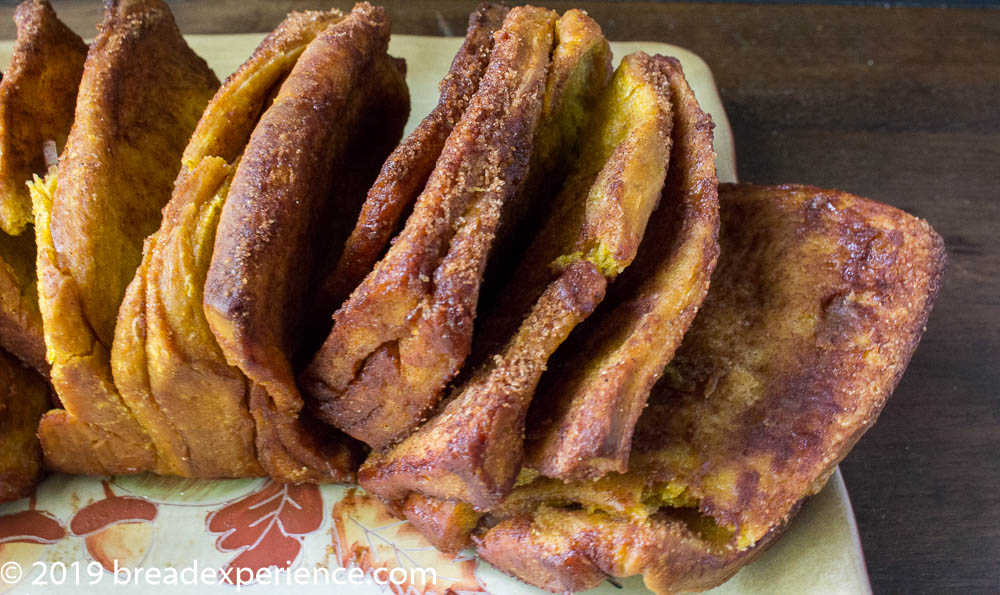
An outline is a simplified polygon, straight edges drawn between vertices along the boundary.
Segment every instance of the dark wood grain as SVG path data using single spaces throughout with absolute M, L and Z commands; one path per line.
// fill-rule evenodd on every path
M 735 134 L 740 179 L 762 183 L 799 182 L 840 188 L 890 203 L 929 220 L 947 241 L 950 260 L 944 287 L 919 350 L 876 427 L 865 436 L 842 466 L 857 516 L 872 582 L 877 593 L 1000 592 L 1000 270 L 1000 10 L 636 3 L 545 2 L 554 7 L 586 7 L 613 40 L 662 40 L 684 46 L 703 56 L 713 70 Z M 182 30 L 188 33 L 265 31 L 273 27 L 289 9 L 326 6 L 318 2 L 244 0 L 198 1 L 171 2 Z M 473 2 L 388 2 L 396 33 L 460 35 Z M 99 2 L 55 1 L 58 12 L 73 28 L 90 38 L 100 13 Z M 0 6 L 0 38 L 12 38 L 11 5 Z

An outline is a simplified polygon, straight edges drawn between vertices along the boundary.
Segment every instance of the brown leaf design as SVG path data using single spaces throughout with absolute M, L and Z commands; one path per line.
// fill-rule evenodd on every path
M 305 535 L 318 530 L 322 524 L 323 512 L 322 496 L 318 487 L 311 484 L 282 484 L 269 482 L 261 489 L 210 513 L 206 520 L 207 531 L 219 535 L 215 545 L 221 552 L 239 552 L 227 564 L 223 578 L 231 584 L 236 574 L 227 571 L 247 568 L 256 573 L 263 568 L 274 567 L 281 569 L 290 568 L 299 558 Z
M 393 594 L 448 595 L 455 593 L 487 593 L 476 574 L 478 559 L 463 554 L 453 557 L 440 553 L 408 521 L 396 519 L 384 504 L 376 498 L 353 488 L 333 508 L 332 514 L 334 525 L 333 538 L 339 563 L 346 568 L 353 563 L 374 579 L 373 572 L 378 568 L 433 569 L 436 573 L 436 581 L 420 581 L 421 575 L 416 573 L 409 582 L 387 585 Z

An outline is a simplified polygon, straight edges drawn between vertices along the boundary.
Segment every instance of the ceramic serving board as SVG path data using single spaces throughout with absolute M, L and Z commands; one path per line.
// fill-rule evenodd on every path
M 284 486 L 261 479 L 218 481 L 188 480 L 147 475 L 124 477 L 76 477 L 56 474 L 44 481 L 32 498 L 0 506 L 0 592 L 41 593 L 71 589 L 78 593 L 245 592 L 262 594 L 272 592 L 395 594 L 483 593 L 525 595 L 543 593 L 502 574 L 469 553 L 453 558 L 437 553 L 408 523 L 394 519 L 378 501 L 349 486 Z M 822 492 L 806 504 L 779 543 L 713 593 L 741 594 L 786 593 L 870 593 L 870 589 L 852 510 L 839 470 Z M 407 60 L 412 107 L 407 133 L 432 109 L 438 99 L 437 87 L 462 39 L 395 35 L 389 51 Z M 698 56 L 681 48 L 658 42 L 611 43 L 616 58 L 637 50 L 678 57 L 703 108 L 713 115 L 719 181 L 736 181 L 732 133 L 708 67 Z M 189 36 L 189 42 L 222 79 L 245 61 L 264 34 Z M 591 594 L 648 593 L 639 577 L 615 583 L 606 582 Z M 406 572 L 406 580 L 380 586 L 371 579 L 377 569 L 424 568 L 424 573 Z M 230 572 L 237 568 L 272 568 L 276 573 L 248 585 Z M 0 63 L 7 64 L 13 42 L 0 42 Z

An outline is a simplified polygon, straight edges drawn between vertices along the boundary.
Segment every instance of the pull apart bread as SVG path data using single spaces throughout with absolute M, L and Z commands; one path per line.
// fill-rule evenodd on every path
M 610 577 L 637 575 L 658 594 L 718 586 L 767 548 L 875 420 L 915 350 L 938 290 L 945 258 L 942 241 L 927 223 L 885 205 L 841 192 L 802 186 L 718 185 L 710 117 L 701 110 L 677 60 L 638 52 L 625 57 L 615 71 L 601 28 L 583 12 L 483 4 L 475 12 L 431 114 L 397 147 L 410 108 L 403 62 L 387 54 L 391 24 L 384 10 L 362 2 L 350 11 L 292 12 L 223 85 L 185 43 L 163 0 L 111 0 L 90 51 L 41 0 L 27 0 L 17 10 L 18 42 L 0 96 L 0 502 L 29 494 L 44 469 L 87 474 L 155 473 L 202 478 L 269 476 L 281 482 L 353 481 L 379 496 L 444 552 L 470 548 L 502 571 L 552 592 L 585 590 Z M 51 396 L 47 376 L 62 408 L 47 411 Z
M 119 303 L 141 260 L 142 241 L 159 226 L 160 210 L 168 200 L 183 149 L 218 81 L 205 62 L 186 45 L 166 5 L 159 0 L 123 0 L 106 4 L 104 21 L 89 51 L 78 92 L 74 121 L 57 169 L 32 185 L 41 309 L 52 383 L 64 408 L 47 412 L 38 429 L 48 466 L 56 470 L 93 474 L 128 472 L 157 467 L 156 454 L 141 424 L 148 412 L 130 408 L 112 384 L 110 353 Z
M 356 469 L 356 447 L 333 429 L 314 433 L 316 424 L 299 416 L 302 405 L 291 379 L 298 325 L 314 323 L 293 316 L 320 281 L 319 263 L 336 259 L 348 229 L 337 238 L 335 217 L 358 209 L 364 194 L 351 195 L 335 180 L 336 172 L 349 171 L 369 184 L 381 162 L 400 138 L 410 105 L 401 63 L 386 54 L 390 26 L 383 11 L 361 3 L 346 17 L 337 11 L 292 13 L 202 108 L 217 84 L 193 85 L 199 79 L 174 81 L 172 87 L 199 90 L 199 103 L 174 97 L 168 105 L 190 105 L 192 118 L 169 141 L 177 181 L 155 189 L 169 195 L 158 231 L 149 236 L 117 314 L 109 360 L 103 336 L 95 337 L 93 353 L 69 353 L 64 364 L 54 357 L 53 377 L 57 388 L 91 389 L 87 399 L 71 391 L 64 411 L 49 412 L 39 428 L 49 465 L 55 468 L 80 473 L 130 473 L 144 471 L 192 477 L 237 477 L 270 474 L 279 481 L 347 481 Z M 35 185 L 40 230 L 55 226 L 59 195 L 74 179 L 61 161 L 53 200 L 50 180 Z M 60 286 L 53 283 L 51 318 L 59 324 L 84 293 L 80 288 L 66 297 L 67 275 L 58 270 Z M 185 45 L 172 23 L 179 73 L 185 73 L 188 56 L 205 66 Z M 148 23 L 135 31 L 140 43 L 157 43 Z M 53 268 L 55 247 L 43 245 L 41 265 Z M 116 208 L 135 212 L 146 205 L 116 204 Z M 111 172 L 107 176 L 127 179 L 139 172 Z M 72 134 L 65 154 L 74 154 Z M 90 322 L 77 312 L 79 323 Z
M 511 337 L 465 382 L 459 384 L 440 412 L 393 449 L 370 456 L 358 475 L 363 487 L 390 500 L 400 500 L 413 490 L 430 496 L 463 500 L 485 510 L 497 505 L 509 493 L 520 470 L 526 412 L 548 359 L 604 297 L 606 288 L 635 258 L 650 215 L 660 200 L 669 161 L 673 120 L 666 62 L 642 53 L 626 56 L 600 98 L 581 139 L 580 157 L 557 197 L 551 215 L 522 261 L 498 306 L 499 314 L 489 317 L 477 340 L 492 341 L 497 334 Z M 511 320 L 520 322 L 512 334 L 504 328 Z M 703 270 L 704 286 L 711 270 Z M 714 240 L 714 227 L 708 235 Z
M 296 350 L 304 326 L 330 321 L 329 311 L 319 321 L 304 319 L 308 299 L 322 283 L 322 263 L 337 260 L 351 228 L 337 223 L 355 220 L 366 194 L 346 195 L 334 182 L 344 172 L 365 177 L 365 188 L 376 176 L 378 167 L 399 140 L 409 112 L 409 96 L 401 63 L 386 54 L 391 26 L 384 10 L 362 2 L 340 21 L 325 27 L 306 48 L 257 124 L 235 171 L 219 215 L 213 250 L 204 283 L 204 315 L 228 364 L 238 367 L 249 382 L 249 407 L 255 423 L 257 452 L 261 465 L 273 478 L 283 481 L 342 481 L 352 479 L 356 464 L 354 447 L 340 433 L 316 423 L 305 410 L 296 383 Z M 358 163 L 373 165 L 371 173 L 359 172 Z
M 54 161 L 57 151 L 64 146 L 72 123 L 76 96 L 87 52 L 87 45 L 59 20 L 49 4 L 43 0 L 30 0 L 19 5 L 14 16 L 18 32 L 10 64 L 0 85 L 0 346 L 47 377 L 49 368 L 45 355 L 42 319 L 38 304 L 35 264 L 36 254 L 32 223 L 31 201 L 27 185 L 33 174 L 44 175 L 47 168 L 44 146 L 49 143 L 50 159 Z
M 38 420 L 50 406 L 48 386 L 38 374 L 26 368 L 10 354 L 0 350 L 0 502 L 14 500 L 30 495 L 43 474 L 41 449 L 36 434 Z
M 483 270 L 505 207 L 520 189 L 529 168 L 532 144 L 539 122 L 557 14 L 537 7 L 511 8 L 495 37 L 490 59 L 476 91 L 447 140 L 407 222 L 389 250 L 335 314 L 333 329 L 301 379 L 317 417 L 374 447 L 384 447 L 415 427 L 437 401 L 468 355 Z
M 927 223 L 889 206 L 844 193 L 802 186 L 721 185 L 721 256 L 707 299 L 662 378 L 655 386 L 637 426 L 627 473 L 609 473 L 598 479 L 566 481 L 524 472 L 511 496 L 479 520 L 473 539 L 479 555 L 506 572 L 551 591 L 583 591 L 610 576 L 643 575 L 646 586 L 658 593 L 702 590 L 720 584 L 760 553 L 781 532 L 804 498 L 819 491 L 858 438 L 873 424 L 916 347 L 940 283 L 944 260 L 943 242 Z M 476 522 L 445 506 L 420 508 L 456 546 Z

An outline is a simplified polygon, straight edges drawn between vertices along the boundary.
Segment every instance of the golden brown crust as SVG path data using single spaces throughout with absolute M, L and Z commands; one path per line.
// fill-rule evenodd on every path
M 500 28 L 509 8 L 504 6 L 483 3 L 471 14 L 465 40 L 455 57 L 448 73 L 440 84 L 440 98 L 435 108 L 392 153 L 385 162 L 378 177 L 367 193 L 367 198 L 334 272 L 321 290 L 322 300 L 339 305 L 371 270 L 386 248 L 406 210 L 411 206 L 426 183 L 448 137 L 466 109 L 488 64 L 495 31 Z
M 703 540 L 681 520 L 665 514 L 643 523 L 639 523 L 599 513 L 542 506 L 530 513 L 504 519 L 476 539 L 478 555 L 498 568 L 526 582 L 552 592 L 579 592 L 595 587 L 609 577 L 625 577 L 641 573 L 647 588 L 658 594 L 705 591 L 728 580 L 742 567 L 757 558 L 783 531 L 783 527 L 777 528 L 752 549 L 741 551 L 708 548 Z
M 673 146 L 670 167 L 660 206 L 651 217 L 644 241 L 633 263 L 612 286 L 604 305 L 569 338 L 577 348 L 558 352 L 552 362 L 552 371 L 543 378 L 530 414 L 528 465 L 549 476 L 567 479 L 599 476 L 609 471 L 626 470 L 633 430 L 650 390 L 674 352 L 704 298 L 717 257 L 718 207 L 711 118 L 700 109 L 678 63 L 673 59 L 655 56 L 642 64 L 663 80 L 674 107 Z
M 14 16 L 18 32 L 10 64 L 0 84 L 0 345 L 48 378 L 49 366 L 46 360 L 42 320 L 38 304 L 34 238 L 29 225 L 32 221 L 31 200 L 26 184 L 34 174 L 44 174 L 47 168 L 42 143 L 52 140 L 58 149 L 64 146 L 72 121 L 76 97 L 88 46 L 59 20 L 46 0 L 29 0 L 19 5 Z M 7 234 L 22 235 L 16 238 Z
M 310 217 L 320 213 L 333 174 L 327 166 L 342 158 L 352 125 L 359 118 L 360 102 L 352 91 L 378 63 L 390 60 L 385 53 L 389 34 L 389 22 L 383 11 L 366 4 L 318 36 L 307 48 L 253 132 L 235 176 L 220 222 L 211 266 L 206 281 L 205 310 L 213 330 L 228 358 L 247 372 L 255 382 L 273 384 L 279 404 L 294 409 L 297 396 L 288 359 L 293 343 L 285 315 L 306 288 L 310 267 L 298 263 L 308 251 Z M 288 204 L 305 200 L 299 208 L 288 208 Z
M 204 157 L 217 156 L 232 164 L 241 155 L 268 101 L 313 39 L 330 24 L 340 21 L 344 15 L 336 9 L 328 11 L 293 11 L 257 46 L 249 58 L 234 72 L 228 76 L 201 117 L 181 160 L 190 169 L 194 168 Z
M 160 230 L 146 241 L 142 263 L 128 289 L 119 312 L 112 357 L 115 384 L 126 403 L 149 403 L 164 413 L 165 427 L 149 428 L 157 419 L 138 419 L 149 431 L 166 435 L 156 446 L 170 445 L 170 449 L 157 451 L 157 458 L 171 461 L 171 472 L 194 477 L 237 477 L 262 475 L 264 471 L 257 459 L 254 421 L 248 408 L 249 383 L 238 368 L 228 365 L 205 319 L 202 303 L 204 282 L 213 252 L 216 229 L 238 159 L 264 107 L 311 40 L 327 26 L 343 17 L 338 11 L 290 14 L 257 48 L 251 57 L 225 81 L 205 110 L 186 149 L 170 202 L 165 206 Z
M 443 389 L 467 357 L 483 267 L 504 206 L 520 185 L 526 171 L 538 117 L 551 44 L 554 14 L 541 8 L 512 8 L 496 38 L 489 67 L 460 123 L 453 129 L 435 168 L 404 229 L 386 255 L 334 316 L 334 328 L 302 379 L 319 418 L 376 447 L 384 446 L 411 429 L 439 398 Z
M 38 420 L 50 405 L 48 387 L 41 377 L 24 367 L 10 355 L 0 349 L 0 503 L 30 495 L 34 487 L 43 475 L 42 454 L 36 432 Z
M 316 243 L 342 244 L 346 231 L 338 239 L 330 228 L 338 218 L 350 220 L 361 204 L 350 204 L 350 197 L 330 194 L 336 173 L 347 169 L 351 153 L 367 153 L 399 139 L 408 110 L 408 93 L 397 63 L 386 54 L 390 25 L 384 10 L 362 3 L 341 21 L 327 28 L 309 44 L 255 129 L 237 169 L 219 222 L 212 259 L 205 283 L 204 311 L 214 336 L 230 364 L 238 366 L 256 386 L 249 402 L 257 425 L 258 456 L 269 474 L 282 481 L 340 481 L 351 477 L 354 468 L 344 464 L 347 446 L 336 432 L 326 431 L 339 447 L 329 456 L 309 450 L 314 441 L 299 422 L 302 401 L 294 380 L 294 352 L 304 319 L 301 311 L 313 288 L 312 272 L 327 254 Z M 377 133 L 359 129 L 376 111 L 382 119 Z
M 111 360 L 115 383 L 123 400 L 136 412 L 144 402 L 164 413 L 158 418 L 136 417 L 147 433 L 165 436 L 154 443 L 158 460 L 170 460 L 169 471 L 179 475 L 201 477 L 238 477 L 263 474 L 255 456 L 253 423 L 246 405 L 247 381 L 238 370 L 227 365 L 201 313 L 201 289 L 214 238 L 214 230 L 232 171 L 222 158 L 203 159 L 194 170 L 181 175 L 172 200 L 165 208 L 163 226 L 147 240 L 144 258 L 120 308 Z
M 915 350 L 938 290 L 945 258 L 943 242 L 927 223 L 891 207 L 842 192 L 799 186 L 722 185 L 721 261 L 708 299 L 655 393 L 635 435 L 632 464 L 648 470 L 648 476 L 684 485 L 703 513 L 736 529 L 739 540 L 752 543 L 787 516 L 796 500 L 821 488 L 825 478 L 877 416 Z
M 577 324 L 587 317 L 604 297 L 605 285 L 634 258 L 648 216 L 659 199 L 666 173 L 670 146 L 671 112 L 666 81 L 652 69 L 653 60 L 644 54 L 633 54 L 625 59 L 601 97 L 582 140 L 581 157 L 556 200 L 554 211 L 515 274 L 511 300 L 499 300 L 506 316 L 523 320 L 507 345 L 492 354 L 474 376 L 456 388 L 455 395 L 436 416 L 388 452 L 372 454 L 358 474 L 363 487 L 388 499 L 400 499 L 411 489 L 431 496 L 464 500 L 483 510 L 499 504 L 512 488 L 520 467 L 526 411 L 548 360 Z M 531 311 L 523 315 L 522 303 L 529 303 Z
M 31 200 L 26 184 L 34 174 L 43 175 L 47 168 L 43 150 L 44 141 L 53 141 L 58 151 L 64 147 L 72 123 L 77 92 L 87 54 L 87 46 L 80 37 L 62 23 L 46 0 L 26 0 L 17 7 L 14 17 L 18 32 L 10 63 L 0 83 L 0 231 L 19 236 L 32 221 Z
M 166 204 L 180 163 L 180 155 L 207 102 L 219 85 L 208 65 L 186 45 L 166 5 L 156 0 L 124 0 L 109 3 L 105 19 L 92 45 L 80 87 L 74 124 L 59 166 L 59 182 L 55 197 L 50 231 L 58 253 L 58 267 L 72 277 L 79 288 L 82 311 L 96 339 L 107 348 L 111 344 L 118 306 L 140 260 L 142 241 L 160 225 L 160 209 Z
M 359 481 L 365 489 L 391 500 L 404 498 L 410 490 L 436 497 L 460 499 L 480 508 L 489 508 L 499 503 L 510 491 L 520 467 L 525 413 L 535 387 L 549 357 L 578 323 L 589 315 L 604 296 L 606 280 L 592 262 L 581 260 L 570 265 L 540 296 L 518 331 L 505 348 L 468 382 L 457 389 L 457 393 L 436 416 L 386 453 L 373 452 L 359 471 Z
M 150 438 L 135 418 L 161 416 L 158 411 L 132 411 L 121 399 L 112 383 L 109 352 L 119 305 L 141 259 L 142 242 L 159 224 L 161 207 L 167 202 L 185 145 L 203 109 L 218 84 L 210 69 L 185 43 L 167 7 L 158 0 L 126 0 L 108 3 L 104 20 L 90 50 L 79 89 L 74 123 L 59 163 L 58 178 L 36 183 L 33 194 L 38 250 L 39 293 L 53 384 L 66 411 L 54 410 L 43 418 L 39 430 L 48 465 L 69 472 L 102 473 L 128 472 L 157 465 Z
M 43 325 L 38 303 L 37 280 L 35 265 L 36 252 L 33 233 L 25 233 L 15 237 L 0 231 L 0 346 L 47 378 L 49 371 L 43 333 Z
M 595 480 L 566 482 L 547 478 L 529 478 L 480 526 L 479 554 L 502 570 L 552 590 L 587 588 L 605 575 L 624 576 L 641 573 L 650 589 L 663 593 L 706 589 L 721 583 L 760 552 L 782 531 L 804 498 L 818 491 L 859 436 L 873 423 L 915 349 L 940 284 L 945 252 L 940 238 L 925 222 L 888 206 L 840 192 L 801 186 L 721 185 L 721 257 L 709 295 L 664 378 L 656 386 L 637 427 L 629 471 Z
M 340 258 L 347 246 L 359 212 L 388 155 L 398 146 L 410 111 L 408 88 L 405 84 L 406 63 L 403 59 L 392 57 L 387 61 L 381 61 L 373 73 L 374 80 L 389 79 L 389 89 L 379 101 L 382 109 L 373 108 L 365 110 L 352 131 L 347 144 L 350 148 L 345 158 L 342 170 L 351 174 L 335 176 L 330 194 L 340 197 L 340 208 L 324 217 L 312 242 L 317 255 L 317 267 L 312 273 L 302 338 L 297 342 L 295 354 L 296 365 L 308 363 L 308 359 L 319 349 L 332 327 L 332 315 L 342 303 L 345 296 L 332 296 L 327 290 L 329 281 L 333 276 Z
M 415 492 L 410 494 L 402 504 L 402 515 L 441 552 L 455 556 L 462 550 L 473 546 L 471 535 L 482 516 L 468 503 L 452 500 L 442 500 Z

